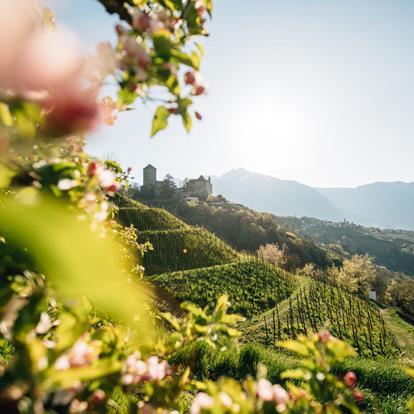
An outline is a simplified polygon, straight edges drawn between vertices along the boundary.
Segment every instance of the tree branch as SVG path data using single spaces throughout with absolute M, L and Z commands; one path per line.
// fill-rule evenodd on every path
M 112 14 L 116 14 L 123 20 L 130 23 L 131 17 L 130 15 L 124 6 L 124 3 L 127 3 L 133 5 L 133 4 L 132 0 L 97 0 L 98 2 L 102 4 L 108 13 Z

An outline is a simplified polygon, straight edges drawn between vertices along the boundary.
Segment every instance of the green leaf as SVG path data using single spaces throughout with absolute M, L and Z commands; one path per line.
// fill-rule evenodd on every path
M 41 385 L 49 391 L 68 388 L 80 381 L 87 381 L 103 377 L 120 371 L 122 367 L 122 362 L 117 360 L 108 358 L 109 359 L 101 359 L 88 366 L 58 371 L 52 368 L 47 374 L 48 379 Z
M 306 375 L 306 371 L 305 373 L 302 369 L 291 369 L 285 371 L 281 374 L 281 378 L 284 379 L 304 379 Z
M 12 179 L 16 174 L 16 173 L 7 167 L 1 164 L 0 165 L 0 188 L 2 188 L 7 187 L 10 183 Z
M 205 54 L 205 50 L 202 44 L 198 43 L 195 43 L 195 45 L 199 51 L 201 57 L 203 57 Z
M 157 109 L 153 119 L 151 135 L 151 137 L 153 137 L 160 131 L 164 129 L 168 126 L 168 119 L 170 115 L 170 114 L 169 110 L 165 107 L 160 105 Z
M 176 49 L 172 49 L 170 54 L 173 57 L 179 62 L 195 69 L 195 70 L 199 70 L 200 68 L 201 59 L 199 55 L 195 52 L 193 51 L 190 55 Z
M 0 102 L 0 120 L 1 124 L 5 126 L 10 127 L 13 125 L 13 119 L 8 105 L 2 102 Z
M 120 246 L 92 231 L 88 223 L 80 221 L 77 216 L 62 205 L 38 195 L 37 199 L 30 205 L 14 202 L 4 203 L 0 208 L 0 233 L 7 240 L 7 244 L 19 251 L 25 250 L 37 267 L 61 297 L 80 299 L 86 296 L 96 308 L 105 312 L 117 320 L 121 320 L 132 325 L 138 325 L 137 333 L 141 342 L 149 342 L 152 330 L 146 315 L 146 296 L 141 286 L 128 283 L 126 271 L 127 265 L 119 256 Z
M 188 134 L 191 131 L 192 127 L 192 118 L 189 112 L 188 111 L 184 111 L 186 112 L 182 113 L 182 118 L 184 127 Z
M 405 371 L 410 377 L 414 378 L 414 368 L 406 368 Z
M 309 356 L 309 349 L 303 344 L 297 341 L 291 340 L 286 340 L 288 341 L 279 342 L 278 345 L 279 346 L 283 348 L 299 355 L 305 357 Z
M 127 86 L 121 89 L 119 89 L 118 94 L 118 105 L 121 107 L 132 104 L 136 99 L 138 95 Z
M 172 45 L 172 43 L 170 39 L 170 34 L 171 33 L 166 30 L 162 30 L 158 31 L 153 34 L 153 38 L 154 48 L 158 56 L 159 56 L 165 59 L 168 59 L 171 53 Z
M 181 0 L 159 0 L 159 3 L 165 7 L 166 7 L 172 11 L 181 10 L 182 8 L 182 4 Z

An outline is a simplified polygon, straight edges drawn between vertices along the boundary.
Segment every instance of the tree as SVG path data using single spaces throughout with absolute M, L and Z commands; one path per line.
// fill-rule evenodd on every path
M 414 315 L 414 280 L 408 277 L 404 278 L 399 278 L 391 279 L 387 287 L 385 294 L 385 299 L 388 304 L 401 307 L 402 309 L 411 314 Z
M 257 251 L 257 256 L 261 259 L 269 263 L 282 267 L 286 264 L 287 259 L 286 254 L 286 248 L 284 245 L 282 248 L 277 244 L 267 244 L 259 247 Z
M 363 295 L 367 295 L 371 289 L 376 278 L 377 273 L 373 258 L 367 255 L 358 255 L 358 254 L 351 257 L 351 259 L 345 259 L 341 268 L 332 267 L 329 271 L 329 279 L 334 283 L 346 290 L 352 293 L 357 293 Z
M 159 188 L 159 198 L 164 199 L 168 199 L 172 198 L 174 194 L 177 187 L 175 180 L 173 176 L 169 174 L 167 174 L 162 182 L 160 183 Z
M 316 266 L 314 263 L 307 263 L 303 268 L 298 271 L 299 275 L 307 277 L 318 280 L 323 280 L 322 273 Z

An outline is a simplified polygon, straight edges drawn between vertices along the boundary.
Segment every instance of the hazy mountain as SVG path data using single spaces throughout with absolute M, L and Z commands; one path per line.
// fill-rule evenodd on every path
M 392 182 L 379 182 L 351 189 L 347 188 L 332 188 L 318 189 L 318 191 L 335 205 L 347 212 L 343 215 L 349 220 L 363 225 L 378 226 L 384 228 L 397 228 L 414 230 L 414 183 Z
M 295 181 L 283 180 L 257 173 L 251 172 L 241 168 L 229 172 L 220 177 L 213 177 L 214 191 L 216 195 L 221 194 L 231 201 L 241 203 L 253 209 L 283 216 L 305 216 L 336 221 L 346 219 L 352 222 L 367 226 L 374 226 L 384 228 L 397 228 L 414 230 L 414 183 L 391 182 L 387 183 L 375 183 L 353 188 L 313 188 Z
M 221 194 L 233 202 L 241 203 L 253 209 L 260 211 L 273 213 L 279 215 L 285 215 L 309 216 L 323 219 L 338 220 L 343 218 L 339 209 L 332 204 L 329 200 L 318 191 L 306 185 L 293 181 L 282 180 L 272 177 L 248 171 L 244 169 L 237 169 L 229 172 L 220 177 L 212 177 L 214 193 L 217 195 Z

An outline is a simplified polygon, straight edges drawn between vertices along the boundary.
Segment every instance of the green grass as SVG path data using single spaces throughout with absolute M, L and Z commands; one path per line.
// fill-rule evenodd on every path
M 218 296 L 227 293 L 232 304 L 231 311 L 249 317 L 274 307 L 279 302 L 290 296 L 295 287 L 295 277 L 281 269 L 257 260 L 247 260 L 225 265 L 202 268 L 185 271 L 163 274 L 151 277 L 150 280 L 181 301 L 190 300 L 202 307 L 206 306 L 213 307 Z
M 382 311 L 382 314 L 387 326 L 391 332 L 393 332 L 399 343 L 404 356 L 410 360 L 414 366 L 414 326 L 403 320 L 398 314 L 398 308 L 387 308 Z
M 202 380 L 209 379 L 216 380 L 223 375 L 243 381 L 248 375 L 255 377 L 259 364 L 265 365 L 267 369 L 267 377 L 273 383 L 282 383 L 281 374 L 285 370 L 293 368 L 297 365 L 298 360 L 281 351 L 268 349 L 256 344 L 246 344 L 239 347 L 230 345 L 222 351 L 217 348 L 213 349 L 204 343 L 198 343 L 192 346 L 181 349 L 171 358 L 171 363 L 184 367 L 190 367 L 195 378 Z M 349 359 L 340 365 L 333 367 L 333 372 L 339 376 L 343 376 L 346 372 L 354 371 L 358 378 L 358 385 L 364 392 L 366 400 L 362 408 L 368 413 L 376 414 L 381 413 L 393 414 L 406 413 L 406 404 L 409 396 L 414 394 L 414 382 L 404 373 L 402 365 L 397 361 L 381 358 L 375 360 L 367 358 L 357 357 Z

